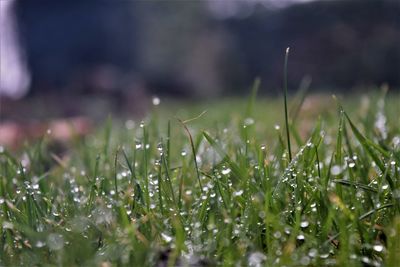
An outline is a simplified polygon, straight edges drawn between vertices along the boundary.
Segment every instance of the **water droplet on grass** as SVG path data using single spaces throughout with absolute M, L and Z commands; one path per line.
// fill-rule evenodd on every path
M 254 120 L 253 118 L 249 117 L 245 119 L 244 122 L 244 126 L 248 126 L 253 125 L 255 121 Z
M 277 232 L 274 232 L 273 236 L 277 239 L 281 238 L 282 235 L 281 234 L 279 231 L 275 231 Z
M 40 241 L 38 241 L 35 243 L 35 247 L 40 248 L 44 247 L 46 244 L 45 242 L 38 240 Z
M 241 196 L 242 195 L 244 191 L 243 190 L 240 190 L 233 192 L 233 195 L 236 196 Z
M 373 248 L 374 250 L 378 252 L 382 252 L 384 250 L 384 246 L 380 244 L 376 244 L 378 245 L 374 245 Z
M 152 98 L 152 103 L 154 106 L 158 106 L 159 105 L 161 101 L 159 97 L 155 96 Z
M 308 266 L 310 263 L 310 258 L 307 256 L 303 256 L 300 261 L 301 265 L 306 266 Z
M 227 218 L 229 217 L 225 218 L 224 219 L 224 223 L 228 224 L 232 223 L 232 222 L 231 218 Z
M 350 254 L 349 258 L 355 260 L 353 259 L 357 259 L 357 255 L 355 254 Z
M 259 252 L 255 252 L 249 255 L 248 262 L 249 266 L 254 267 L 259 267 L 263 266 L 263 263 L 267 258 L 263 253 Z
M 370 264 L 371 262 L 371 261 L 368 257 L 364 256 L 362 258 L 361 256 L 361 261 L 366 264 Z
M 302 221 L 300 224 L 301 227 L 303 228 L 307 228 L 309 226 L 309 222 L 307 221 Z
M 157 145 L 157 149 L 160 153 L 161 151 L 162 153 L 163 149 L 162 143 L 158 143 Z
M 135 122 L 132 120 L 127 120 L 125 123 L 125 125 L 126 129 L 130 130 L 134 128 L 135 126 Z
M 305 236 L 302 234 L 299 235 L 295 238 L 300 241 L 304 241 L 305 240 Z
M 52 250 L 59 250 L 63 248 L 64 244 L 64 239 L 62 235 L 61 234 L 57 234 L 51 233 L 47 238 L 47 243 L 48 247 Z
M 136 149 L 141 149 L 142 147 L 142 143 L 140 141 L 136 141 L 135 146 Z
M 320 258 L 325 259 L 327 259 L 329 257 L 329 253 L 324 253 L 326 254 L 322 254 L 321 253 Z
M 317 249 L 313 248 L 309 250 L 311 251 L 308 252 L 308 256 L 313 258 L 317 256 L 318 252 Z
M 224 168 L 226 169 L 222 169 L 221 173 L 224 175 L 228 175 L 231 171 L 231 169 L 229 168 Z
M 161 233 L 161 236 L 164 241 L 168 243 L 172 241 L 172 236 L 166 235 L 168 234 Z
M 331 174 L 337 176 L 335 175 L 339 175 L 340 174 L 342 170 L 340 166 L 336 165 L 335 165 L 333 166 L 332 166 L 331 170 Z

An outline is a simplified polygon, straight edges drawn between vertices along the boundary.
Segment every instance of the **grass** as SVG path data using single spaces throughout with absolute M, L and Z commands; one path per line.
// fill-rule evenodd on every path
M 400 129 L 398 95 L 375 94 L 369 98 L 350 97 L 340 100 L 324 97 L 305 97 L 299 94 L 286 101 L 289 107 L 283 109 L 281 99 L 257 99 L 257 82 L 248 101 L 233 99 L 206 104 L 164 102 L 154 108 L 150 115 L 135 124 L 109 120 L 94 133 L 83 138 L 76 138 L 68 145 L 66 154 L 55 157 L 51 135 L 25 146 L 21 151 L 11 152 L 4 148 L 0 149 L 0 266 L 140 266 L 301 266 L 397 266 L 400 253 Z M 292 160 L 288 148 L 286 138 L 291 138 Z M 286 123 L 284 112 L 288 111 Z

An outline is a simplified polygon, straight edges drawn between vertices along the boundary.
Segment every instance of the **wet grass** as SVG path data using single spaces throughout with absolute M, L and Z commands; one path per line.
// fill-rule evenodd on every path
M 163 101 L 142 121 L 108 121 L 96 132 L 82 139 L 77 138 L 70 143 L 64 155 L 54 153 L 50 134 L 14 153 L 1 147 L 0 160 L 0 266 L 140 266 L 328 266 L 397 266 L 400 253 L 400 143 L 399 96 L 382 93 L 361 97 L 355 96 L 337 100 L 325 96 L 305 97 L 300 94 L 289 97 L 287 122 L 282 99 L 256 99 L 257 84 L 247 101 L 233 99 L 211 103 L 186 104 Z M 288 149 L 288 136 L 291 141 L 291 155 Z

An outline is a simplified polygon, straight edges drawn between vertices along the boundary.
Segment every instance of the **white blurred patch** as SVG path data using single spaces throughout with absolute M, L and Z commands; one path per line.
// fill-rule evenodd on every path
M 18 39 L 18 31 L 14 9 L 16 0 L 8 0 L 4 1 L 0 0 L 0 96 L 5 96 L 16 99 L 23 97 L 27 93 L 30 83 L 30 74 L 28 70 L 25 58 Z

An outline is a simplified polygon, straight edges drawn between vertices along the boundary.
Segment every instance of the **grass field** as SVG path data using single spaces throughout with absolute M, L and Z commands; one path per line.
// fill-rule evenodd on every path
M 286 124 L 283 99 L 257 99 L 255 91 L 245 100 L 231 99 L 205 103 L 184 103 L 162 100 L 143 121 L 109 119 L 93 134 L 72 140 L 61 155 L 51 138 L 51 133 L 15 152 L 0 147 L 0 266 L 277 266 L 397 266 L 400 259 L 400 130 L 399 95 L 382 93 L 342 97 L 293 95 L 288 102 L 288 120 Z M 291 142 L 288 149 L 287 133 Z

